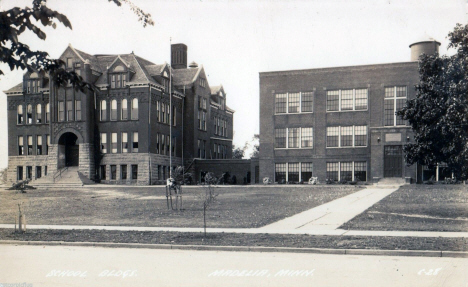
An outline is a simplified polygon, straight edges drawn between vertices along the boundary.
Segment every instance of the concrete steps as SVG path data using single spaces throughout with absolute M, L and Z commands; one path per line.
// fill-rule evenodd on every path
M 75 188 L 79 188 L 86 184 L 90 184 L 95 183 L 89 180 L 84 180 L 84 177 L 80 175 L 78 171 L 78 167 L 70 167 L 62 169 L 62 172 L 58 172 L 33 181 L 28 184 L 38 189 L 48 189 L 55 188 L 60 189 Z
M 381 187 L 398 187 L 403 185 L 408 184 L 405 179 L 406 178 L 382 178 L 376 183 L 374 183 L 374 186 Z

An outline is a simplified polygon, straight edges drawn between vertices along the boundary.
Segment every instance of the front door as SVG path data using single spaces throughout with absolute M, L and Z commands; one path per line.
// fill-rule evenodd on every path
M 384 146 L 384 177 L 402 177 L 402 166 L 403 162 L 402 153 L 402 147 L 401 145 L 397 145 L 395 146 Z
M 77 145 L 69 145 L 67 146 L 66 147 L 65 153 L 66 159 L 66 166 L 78 166 L 79 162 L 79 146 Z

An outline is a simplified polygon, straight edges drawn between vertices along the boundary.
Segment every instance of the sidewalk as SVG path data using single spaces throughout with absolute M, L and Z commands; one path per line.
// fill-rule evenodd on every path
M 335 200 L 311 209 L 271 224 L 260 228 L 263 232 L 268 232 L 282 230 L 299 229 L 301 232 L 319 230 L 335 230 L 340 226 L 366 210 L 370 207 L 398 189 L 398 188 L 387 189 L 367 188 L 344 197 Z

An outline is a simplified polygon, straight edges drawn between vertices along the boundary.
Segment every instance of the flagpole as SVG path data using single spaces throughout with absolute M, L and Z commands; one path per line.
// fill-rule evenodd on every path
M 170 176 L 172 179 L 172 147 L 173 149 L 172 142 L 172 119 L 174 115 L 171 113 L 173 113 L 172 104 L 172 69 L 171 65 L 172 55 L 171 48 L 172 50 L 172 39 L 170 36 L 170 49 L 169 76 L 169 93 L 170 107 L 169 111 L 170 119 L 169 123 L 170 125 L 170 137 L 169 141 L 170 149 L 169 147 L 170 159 Z

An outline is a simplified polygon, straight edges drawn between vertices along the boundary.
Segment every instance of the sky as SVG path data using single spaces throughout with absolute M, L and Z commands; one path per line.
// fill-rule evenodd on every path
M 20 39 L 34 49 L 47 51 L 53 58 L 58 58 L 69 44 L 78 49 L 91 54 L 116 54 L 132 52 L 157 64 L 170 61 L 170 43 L 185 43 L 188 47 L 188 63 L 194 61 L 204 66 L 210 86 L 222 84 L 227 95 L 227 105 L 236 111 L 234 115 L 234 144 L 241 147 L 259 131 L 259 72 L 398 62 L 410 61 L 410 45 L 426 34 L 441 42 L 440 54 L 453 54 L 453 51 L 447 51 L 448 41 L 446 37 L 457 23 L 467 24 L 467 0 L 373 0 L 249 1 L 132 0 L 133 3 L 152 15 L 155 25 L 144 28 L 127 6 L 118 7 L 107 0 L 48 0 L 48 6 L 66 15 L 72 23 L 72 31 L 60 25 L 55 29 L 46 28 L 46 41 L 39 40 L 31 32 L 24 33 Z M 0 69 L 6 74 L 0 77 L 0 168 L 7 167 L 7 140 L 6 95 L 2 92 L 21 82 L 23 71 L 10 71 L 7 65 L 0 64 Z M 31 6 L 32 0 L 0 0 L 0 11 L 16 7 Z

